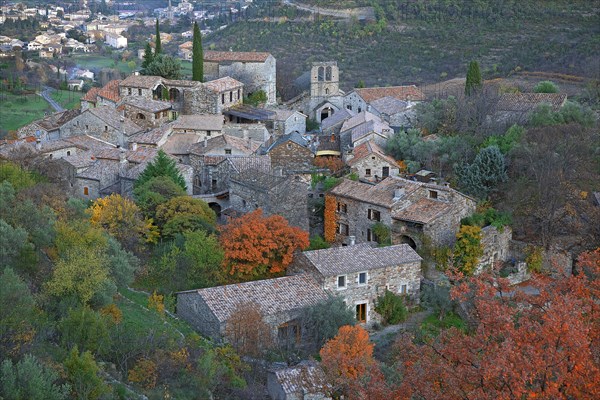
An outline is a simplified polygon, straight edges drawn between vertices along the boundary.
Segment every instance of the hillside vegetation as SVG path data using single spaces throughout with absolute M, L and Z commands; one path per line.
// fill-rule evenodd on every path
M 277 59 L 279 68 L 288 79 L 296 78 L 307 70 L 310 63 L 319 60 L 336 60 L 340 66 L 342 86 L 346 90 L 362 80 L 369 85 L 421 84 L 463 75 L 468 62 L 474 58 L 480 61 L 485 78 L 508 75 L 514 71 L 549 71 L 592 77 L 598 76 L 600 36 L 600 19 L 592 3 L 583 1 L 571 2 L 560 0 L 544 2 L 542 8 L 539 1 L 420 1 L 360 0 L 339 2 L 338 1 L 304 1 L 324 7 L 374 6 L 378 21 L 336 20 L 313 14 L 312 21 L 292 19 L 298 14 L 289 6 L 274 9 L 264 8 L 265 15 L 272 17 L 283 16 L 288 18 L 269 18 L 238 22 L 208 37 L 207 44 L 216 49 L 240 51 L 270 51 Z

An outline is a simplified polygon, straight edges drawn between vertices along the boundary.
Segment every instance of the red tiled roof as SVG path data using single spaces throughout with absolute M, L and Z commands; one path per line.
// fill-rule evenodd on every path
M 97 96 L 101 88 L 96 87 L 92 87 L 81 99 L 81 101 L 86 101 L 95 103 L 97 100 Z
M 270 53 L 266 52 L 243 52 L 221 51 L 204 51 L 204 61 L 210 61 L 217 62 L 226 61 L 249 62 L 265 62 L 270 55 Z
M 391 165 L 396 167 L 398 166 L 395 160 L 391 157 L 385 154 L 382 148 L 372 141 L 367 141 L 354 148 L 352 152 L 354 156 L 351 160 L 347 161 L 349 165 L 353 165 L 359 161 L 372 154 L 376 155 L 387 162 Z
M 104 98 L 115 103 L 120 101 L 119 89 L 119 85 L 122 80 L 113 80 L 109 82 L 103 87 L 99 91 L 97 95 Z
M 421 101 L 425 99 L 425 95 L 420 89 L 413 85 L 409 86 L 378 87 L 368 88 L 357 88 L 353 90 L 360 95 L 363 100 L 368 103 L 384 97 L 392 97 L 404 101 Z

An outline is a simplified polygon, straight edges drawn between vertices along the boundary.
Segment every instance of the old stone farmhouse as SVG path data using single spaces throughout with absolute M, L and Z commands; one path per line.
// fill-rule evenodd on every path
M 385 247 L 374 247 L 364 243 L 356 245 L 304 252 L 297 255 L 294 262 L 288 269 L 289 276 L 284 277 L 181 292 L 177 293 L 177 314 L 188 322 L 202 334 L 219 340 L 225 336 L 228 320 L 237 308 L 246 304 L 253 304 L 260 309 L 265 322 L 270 326 L 273 338 L 288 339 L 291 328 L 301 338 L 301 327 L 296 323 L 301 309 L 324 300 L 330 295 L 341 296 L 345 302 L 354 312 L 359 323 L 369 325 L 382 319 L 374 310 L 376 299 L 387 290 L 397 294 L 404 294 L 414 301 L 418 301 L 421 276 L 421 257 L 407 244 Z
M 406 295 L 411 301 L 418 302 L 421 278 L 421 258 L 408 244 L 403 244 L 385 247 L 374 247 L 368 242 L 354 245 L 303 252 L 297 255 L 292 266 L 288 268 L 290 273 L 302 272 L 311 274 L 325 291 L 342 297 L 347 305 L 355 311 L 357 321 L 369 325 L 376 321 L 381 322 L 381 317 L 374 310 L 377 297 L 383 295 L 387 289 L 396 294 Z
M 381 223 L 391 230 L 391 243 L 406 243 L 418 250 L 426 239 L 435 246 L 452 246 L 460 226 L 461 219 L 472 214 L 475 210 L 476 204 L 475 200 L 447 186 L 412 181 L 391 176 L 374 185 L 345 179 L 328 194 L 333 197 L 337 204 L 335 219 L 337 226 L 337 240 L 346 242 L 350 236 L 356 237 L 356 242 L 378 242 L 377 238 L 372 229 L 376 223 Z
M 240 52 L 210 51 L 204 51 L 204 72 L 207 79 L 216 79 L 226 77 L 231 77 L 243 83 L 248 96 L 259 90 L 263 90 L 267 96 L 267 104 L 271 105 L 276 103 L 276 60 L 270 53 L 264 52 Z
M 345 162 L 351 167 L 352 171 L 358 174 L 359 180 L 373 182 L 377 182 L 389 176 L 399 176 L 400 170 L 398 163 L 384 152 L 382 148 L 373 141 L 367 141 L 354 148 L 352 154 L 348 155 Z

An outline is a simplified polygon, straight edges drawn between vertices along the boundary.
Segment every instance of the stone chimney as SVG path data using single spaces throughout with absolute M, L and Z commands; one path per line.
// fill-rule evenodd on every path
M 249 138 L 249 130 L 246 128 L 242 130 L 243 138 L 244 140 L 248 140 Z
M 128 162 L 126 156 L 126 150 L 122 148 L 120 148 L 119 151 L 119 159 L 121 164 L 127 164 Z
M 36 151 L 41 152 L 42 147 L 41 145 L 41 141 L 38 137 L 38 139 L 36 139 L 35 146 Z
M 132 142 L 131 145 L 131 150 L 133 151 L 137 151 L 138 147 L 138 144 L 134 142 Z
M 394 191 L 394 196 L 393 200 L 396 201 L 403 197 L 405 193 L 405 188 L 401 187 L 402 188 L 396 188 Z
M 349 246 L 352 246 L 356 244 L 356 240 L 355 236 L 351 235 L 352 236 L 348 236 L 348 242 Z
M 207 142 L 208 140 L 206 136 L 205 135 L 204 140 L 203 147 L 206 148 L 207 146 Z

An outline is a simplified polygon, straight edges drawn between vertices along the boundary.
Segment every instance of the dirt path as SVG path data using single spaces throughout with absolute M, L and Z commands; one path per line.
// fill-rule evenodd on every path
M 301 10 L 311 12 L 311 13 L 335 17 L 345 19 L 350 19 L 354 17 L 358 19 L 366 19 L 375 20 L 375 15 L 373 7 L 361 7 L 345 9 L 332 9 L 308 5 L 292 0 L 284 0 L 285 4 L 295 7 Z

